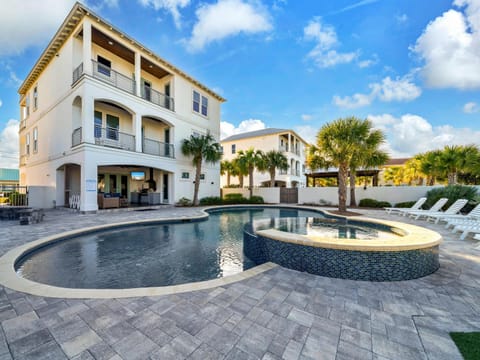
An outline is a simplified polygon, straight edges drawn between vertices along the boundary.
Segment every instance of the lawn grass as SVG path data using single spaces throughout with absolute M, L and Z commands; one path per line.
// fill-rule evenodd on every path
M 461 353 L 465 360 L 476 360 L 480 359 L 480 332 L 467 332 L 469 333 L 461 332 L 451 332 L 450 335 L 453 340 Z

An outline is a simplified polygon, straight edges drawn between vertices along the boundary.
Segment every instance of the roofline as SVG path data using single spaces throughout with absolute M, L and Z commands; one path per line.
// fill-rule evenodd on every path
M 136 47 L 142 52 L 146 53 L 166 67 L 184 77 L 203 90 L 207 92 L 221 102 L 225 102 L 227 100 L 216 93 L 183 71 L 173 65 L 156 54 L 148 48 L 121 31 L 84 5 L 77 1 L 45 49 L 42 53 L 21 85 L 18 90 L 19 95 L 24 95 L 29 87 L 37 80 L 40 74 L 50 62 L 53 57 L 69 37 L 74 29 L 86 15 L 94 18 L 112 31 L 116 33 Z M 74 24 L 71 27 L 67 25 L 73 20 Z M 67 35 L 62 35 L 66 29 Z
M 251 136 L 247 136 L 243 138 L 234 140 L 228 140 L 228 138 L 225 139 L 220 141 L 221 142 L 219 143 L 228 142 L 239 140 L 254 138 L 267 136 L 271 135 L 275 135 L 281 133 L 287 132 L 291 132 L 303 142 L 304 144 L 309 145 L 311 144 L 306 141 L 293 130 L 289 129 L 284 129 L 278 131 L 267 134 Z M 232 135 L 229 137 L 237 135 L 241 135 L 241 133 L 239 134 Z

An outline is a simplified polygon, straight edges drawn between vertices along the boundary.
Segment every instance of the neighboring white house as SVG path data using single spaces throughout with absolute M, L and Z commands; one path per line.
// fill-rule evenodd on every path
M 180 147 L 182 140 L 193 134 L 204 134 L 209 132 L 218 140 L 220 133 L 220 115 L 223 98 L 118 29 L 80 3 L 76 3 L 32 69 L 19 89 L 21 110 L 20 139 L 20 185 L 45 187 L 48 194 L 47 205 L 67 206 L 72 199 L 80 199 L 80 210 L 85 212 L 96 211 L 101 197 L 118 197 L 125 201 L 153 204 L 172 203 L 182 197 L 192 198 L 194 170 L 190 159 L 181 154 Z M 199 196 L 218 196 L 220 182 L 219 165 L 204 164 Z
M 276 179 L 276 186 L 285 187 L 301 187 L 305 186 L 305 166 L 306 154 L 305 149 L 308 144 L 292 130 L 286 129 L 268 128 L 265 129 L 238 134 L 226 138 L 221 141 L 223 151 L 223 155 L 222 159 L 230 161 L 236 158 L 238 151 L 252 148 L 266 152 L 272 150 L 282 151 L 288 160 L 289 168 L 286 172 L 277 170 Z M 254 186 L 269 186 L 270 178 L 268 172 L 262 173 L 256 170 L 254 171 Z M 221 183 L 222 187 L 227 186 L 227 175 L 221 176 Z M 231 185 L 239 184 L 238 178 L 231 177 Z M 246 176 L 244 186 L 249 183 Z

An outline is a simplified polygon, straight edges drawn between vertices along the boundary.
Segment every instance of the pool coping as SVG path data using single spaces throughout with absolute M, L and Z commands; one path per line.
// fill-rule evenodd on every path
M 209 217 L 208 211 L 216 209 L 264 207 L 289 208 L 316 211 L 333 217 L 342 218 L 342 216 L 330 213 L 326 210 L 321 210 L 310 206 L 292 205 L 245 204 L 239 205 L 210 206 L 199 210 L 202 215 L 184 216 L 172 218 L 149 219 L 99 225 L 65 232 L 38 239 L 12 249 L 5 253 L 0 259 L 0 284 L 11 289 L 34 295 L 48 297 L 74 299 L 82 299 L 86 298 L 97 299 L 124 298 L 133 297 L 166 295 L 214 288 L 247 279 L 279 266 L 275 263 L 269 262 L 262 264 L 237 274 L 216 279 L 169 286 L 119 289 L 83 289 L 58 287 L 32 281 L 18 276 L 15 270 L 15 265 L 19 259 L 34 250 L 61 240 L 67 238 L 86 233 L 135 225 L 143 225 L 167 223 L 180 223 L 184 221 L 200 221 Z M 391 223 L 400 229 L 404 225 L 420 228 L 419 227 L 402 223 L 392 222 L 365 217 L 355 217 L 355 220 L 374 222 L 385 224 Z

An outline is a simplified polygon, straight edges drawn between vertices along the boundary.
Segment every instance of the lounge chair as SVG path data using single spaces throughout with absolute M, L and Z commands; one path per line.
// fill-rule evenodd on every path
M 444 205 L 448 202 L 448 198 L 440 198 L 430 209 L 426 210 L 415 210 L 407 211 L 405 215 L 409 215 L 411 217 L 415 217 L 416 220 L 425 215 L 439 212 Z
M 460 240 L 464 240 L 470 233 L 480 234 L 480 221 L 479 221 L 474 224 L 462 225 L 462 224 L 454 226 L 453 232 L 455 233 L 459 231 L 462 231 L 462 235 L 460 236 Z
M 463 207 L 468 203 L 468 199 L 458 199 L 447 209 L 443 212 L 440 211 L 436 213 L 434 213 L 423 215 L 426 216 L 427 221 L 433 220 L 436 224 L 442 219 L 449 216 L 458 215 L 458 214 Z
M 441 217 L 440 221 L 445 221 L 446 223 L 445 228 L 449 228 L 450 226 L 454 226 L 459 224 L 468 223 L 472 223 L 476 221 L 480 221 L 480 204 L 479 204 L 467 214 L 463 215 L 459 214 L 446 216 L 445 217 Z
M 418 199 L 416 203 L 411 206 L 413 207 L 407 208 L 403 208 L 389 207 L 383 208 L 386 210 L 387 214 L 391 214 L 393 212 L 397 212 L 404 215 L 406 211 L 419 210 L 423 204 L 424 204 L 427 199 L 426 197 L 422 197 Z

